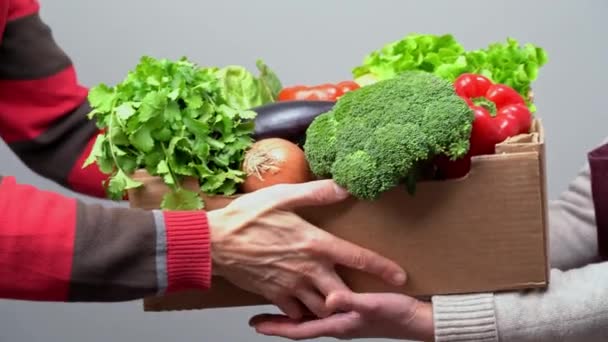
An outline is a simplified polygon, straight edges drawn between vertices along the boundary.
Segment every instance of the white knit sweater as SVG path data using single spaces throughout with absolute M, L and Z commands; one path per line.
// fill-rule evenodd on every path
M 434 312 L 436 341 L 507 342 L 541 342 L 545 341 L 562 342 L 608 342 L 608 262 L 600 263 L 598 259 L 597 234 L 591 191 L 590 172 L 587 164 L 580 172 L 564 193 L 549 205 L 550 260 L 552 268 L 549 289 L 540 291 L 534 291 L 443 296 L 436 296 L 432 299 Z

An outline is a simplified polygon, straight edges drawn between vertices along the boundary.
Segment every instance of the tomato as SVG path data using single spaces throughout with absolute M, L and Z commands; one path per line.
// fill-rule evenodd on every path
M 359 85 L 353 81 L 342 81 L 341 83 L 335 84 L 326 83 L 312 86 L 307 86 L 299 85 L 285 88 L 280 91 L 278 98 L 279 101 L 302 100 L 334 101 L 338 99 L 343 95 L 348 92 L 358 89 Z

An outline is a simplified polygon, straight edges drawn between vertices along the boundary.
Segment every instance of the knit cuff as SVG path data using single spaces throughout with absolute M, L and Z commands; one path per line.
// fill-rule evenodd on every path
M 166 231 L 166 239 L 167 293 L 191 289 L 206 290 L 210 288 L 212 271 L 211 260 L 210 235 L 206 212 L 202 211 L 176 211 L 174 212 L 164 212 Z
M 498 336 L 494 303 L 494 295 L 490 293 L 485 294 L 458 295 L 446 296 L 436 296 L 432 298 L 436 342 L 457 341 L 486 342 L 498 342 Z

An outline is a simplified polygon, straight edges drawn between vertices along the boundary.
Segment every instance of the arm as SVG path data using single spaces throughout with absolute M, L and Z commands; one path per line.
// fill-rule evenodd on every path
M 555 341 L 570 342 L 579 341 L 596 342 L 605 341 L 606 327 L 608 323 L 608 263 L 599 263 L 563 272 L 556 269 L 551 270 L 551 285 L 547 291 L 521 292 L 513 292 L 497 294 L 483 294 L 456 296 L 438 296 L 433 298 L 436 341 L 502 341 L 506 342 L 515 341 L 521 342 L 534 341 Z
M 605 155 L 598 155 L 607 145 L 588 154 L 593 164 L 587 164 L 569 185 L 568 189 L 557 199 L 551 202 L 549 208 L 551 278 L 551 284 L 546 292 L 521 293 L 479 294 L 460 296 L 438 296 L 433 298 L 437 341 L 451 341 L 467 336 L 473 341 L 512 341 L 558 340 L 563 341 L 600 341 L 603 329 L 608 323 L 608 263 L 602 263 L 598 250 L 598 229 L 592 184 L 595 188 L 596 196 L 606 190 L 600 187 L 601 168 L 606 169 Z M 454 323 L 459 328 L 453 329 Z
M 122 208 L 105 208 L 99 205 L 88 205 L 76 200 L 54 193 L 38 190 L 31 186 L 18 184 L 11 176 L 0 179 L 0 298 L 48 301 L 97 301 L 106 302 L 132 300 L 187 288 L 206 290 L 210 285 L 211 271 L 209 234 L 206 212 L 173 212 L 147 211 Z
M 77 192 L 98 197 L 106 197 L 101 182 L 107 178 L 95 164 L 83 170 L 82 165 L 91 149 L 98 132 L 94 122 L 89 120 L 86 115 L 90 110 L 87 98 L 88 90 L 78 83 L 76 73 L 69 57 L 56 45 L 50 29 L 40 20 L 38 0 L 9 0 L 7 23 L 3 34 L 0 38 L 0 136 L 27 166 L 37 173 Z
M 348 194 L 330 181 L 324 181 L 271 187 L 240 197 L 225 208 L 208 212 L 200 211 L 163 212 L 120 208 L 105 208 L 99 205 L 87 205 L 77 200 L 16 183 L 13 177 L 0 178 L 0 298 L 46 301 L 123 301 L 189 289 L 205 290 L 210 287 L 212 263 L 215 272 L 243 289 L 259 294 L 276 304 L 285 312 L 296 317 L 302 314 L 300 301 L 313 312 L 325 312 L 323 295 L 345 287 L 335 270 L 337 264 L 366 271 L 394 285 L 401 285 L 406 277 L 397 264 L 370 251 L 348 243 L 312 225 L 290 211 L 299 206 L 322 205 L 343 200 Z

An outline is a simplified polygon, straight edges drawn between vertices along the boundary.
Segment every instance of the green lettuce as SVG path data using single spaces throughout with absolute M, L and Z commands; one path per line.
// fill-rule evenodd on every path
M 468 51 L 451 35 L 437 35 L 412 33 L 399 40 L 389 43 L 365 56 L 362 64 L 352 69 L 352 74 L 356 82 L 362 85 L 373 83 L 384 79 L 391 78 L 407 70 L 421 70 L 433 73 L 452 82 L 463 73 L 476 73 L 484 75 L 496 83 L 505 84 L 513 88 L 526 99 L 531 110 L 535 111 L 535 107 L 531 102 L 530 97 L 531 85 L 537 78 L 541 67 L 547 63 L 548 59 L 546 51 L 540 47 L 529 43 L 522 45 L 515 39 L 509 37 L 503 42 L 490 43 L 486 48 Z
M 439 69 L 445 73 L 448 66 L 458 66 L 464 62 L 463 55 L 465 51 L 462 45 L 456 41 L 452 35 L 441 35 L 419 34 L 413 33 L 400 40 L 392 42 L 379 49 L 368 54 L 364 59 L 363 64 L 354 68 L 352 74 L 357 82 L 365 83 L 369 81 L 378 81 L 394 77 L 402 72 L 410 70 L 423 70 L 429 72 L 435 72 Z

